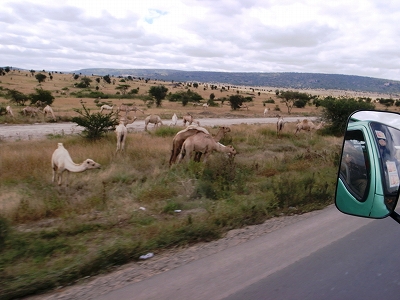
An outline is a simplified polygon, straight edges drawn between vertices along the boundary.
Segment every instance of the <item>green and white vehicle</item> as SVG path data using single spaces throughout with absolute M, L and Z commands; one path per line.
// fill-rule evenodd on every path
M 394 211 L 399 197 L 400 175 L 400 114 L 390 112 L 374 111 L 357 111 L 350 116 L 348 122 L 344 138 L 335 198 L 336 207 L 342 212 L 351 215 L 370 218 L 383 218 L 390 216 L 400 223 L 400 215 Z

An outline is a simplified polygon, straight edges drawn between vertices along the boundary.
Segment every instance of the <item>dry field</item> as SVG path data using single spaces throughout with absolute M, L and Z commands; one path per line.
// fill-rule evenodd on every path
M 174 112 L 180 117 L 189 112 L 193 114 L 195 118 L 224 116 L 225 117 L 263 117 L 263 112 L 266 106 L 270 109 L 269 116 L 275 116 L 279 114 L 284 116 L 288 114 L 286 106 L 280 102 L 275 93 L 276 88 L 270 87 L 239 87 L 235 89 L 225 90 L 220 89 L 216 90 L 205 89 L 204 85 L 200 83 L 198 88 L 189 88 L 202 96 L 205 103 L 213 92 L 216 99 L 226 98 L 238 92 L 245 97 L 250 96 L 254 97 L 253 102 L 249 103 L 249 110 L 241 109 L 233 112 L 227 102 L 222 106 L 205 109 L 200 106 L 193 107 L 190 103 L 185 107 L 178 103 L 164 99 L 160 108 L 152 107 L 148 108 L 142 100 L 138 99 L 103 99 L 103 101 L 118 106 L 123 103 L 135 105 L 144 110 L 145 114 L 137 113 L 138 120 L 143 119 L 150 114 L 158 114 L 164 118 L 170 118 Z M 5 89 L 14 89 L 25 94 L 34 93 L 37 88 L 51 91 L 55 99 L 52 106 L 57 116 L 75 116 L 74 108 L 81 108 L 80 100 L 84 101 L 86 106 L 93 111 L 99 110 L 92 98 L 78 98 L 70 94 L 82 90 L 73 86 L 81 80 L 74 80 L 72 74 L 52 73 L 53 79 L 49 79 L 48 72 L 41 72 L 48 77 L 41 85 L 29 71 L 12 70 L 5 76 L 0 76 L 0 88 Z M 101 93 L 114 95 L 119 91 L 115 89 L 120 84 L 129 84 L 131 89 L 139 89 L 138 96 L 147 95 L 150 87 L 156 85 L 165 85 L 168 89 L 168 94 L 186 90 L 184 85 L 176 87 L 170 82 L 164 82 L 151 80 L 147 83 L 143 80 L 134 79 L 133 81 L 119 82 L 120 78 L 114 77 L 115 83 L 107 84 L 102 80 L 99 84 L 94 80 L 100 76 L 87 76 L 92 80 L 91 87 L 94 92 L 97 84 Z M 305 92 L 323 97 L 330 95 L 336 97 L 342 96 L 353 97 L 370 97 L 374 99 L 378 97 L 390 97 L 386 95 L 381 95 L 331 90 L 327 91 L 321 90 L 305 90 Z M 307 106 L 303 108 L 293 108 L 291 116 L 299 116 L 320 115 L 321 109 L 314 106 Z M 0 105 L 5 106 L 11 103 L 0 94 Z M 17 123 L 32 122 L 31 118 L 21 118 Z M 11 104 L 14 113 L 20 111 L 22 107 Z M 276 103 L 268 103 L 264 106 L 263 101 L 273 99 Z M 34 122 L 41 122 L 43 118 L 37 118 Z M 377 109 L 384 109 L 378 105 Z M 30 105 L 28 100 L 25 105 Z M 280 110 L 275 110 L 277 106 Z
M 288 124 L 282 138 L 277 138 L 274 125 L 241 125 L 232 126 L 232 131 L 221 142 L 226 145 L 231 144 L 239 151 L 233 162 L 217 153 L 206 163 L 185 163 L 169 168 L 168 161 L 173 137 L 179 129 L 165 126 L 150 132 L 135 132 L 128 135 L 126 150 L 123 155 L 115 155 L 115 134 L 110 132 L 101 141 L 89 142 L 78 136 L 52 136 L 39 141 L 0 142 L 0 283 L 0 298 L 19 298 L 30 294 L 68 284 L 80 278 L 109 271 L 115 266 L 129 262 L 150 251 L 159 256 L 164 250 L 216 239 L 224 235 L 228 230 L 261 223 L 272 217 L 305 213 L 332 204 L 341 142 L 341 138 L 304 133 L 294 136 L 294 124 Z M 134 103 L 144 110 L 146 114 L 136 113 L 139 118 L 154 113 L 167 118 L 175 112 L 180 116 L 191 111 L 196 118 L 207 117 L 263 117 L 263 101 L 272 98 L 276 104 L 266 104 L 271 109 L 279 105 L 281 115 L 286 116 L 286 107 L 278 101 L 273 88 L 256 92 L 248 110 L 232 111 L 230 106 L 202 108 L 173 103 L 163 100 L 161 108 L 147 107 L 141 99 L 127 100 L 112 99 L 113 104 Z M 75 162 L 80 162 L 89 157 L 102 164 L 103 169 L 71 174 L 69 187 L 58 187 L 51 182 L 50 158 L 57 142 L 63 142 Z M 43 89 L 52 91 L 56 98 L 53 107 L 57 116 L 73 116 L 73 108 L 81 108 L 79 99 L 69 94 L 78 90 L 71 74 L 55 74 L 40 85 Z M 0 78 L 1 89 L 15 89 L 27 95 L 39 87 L 37 80 L 27 72 L 13 71 Z M 128 81 L 132 88 L 139 88 L 139 95 L 145 95 L 153 84 L 163 84 L 173 93 L 180 90 L 165 82 Z M 206 100 L 212 92 L 217 98 L 228 97 L 237 91 L 204 90 L 201 84 L 196 90 Z M 312 106 L 301 109 L 293 109 L 292 116 L 320 115 L 321 110 Z M 115 84 L 100 85 L 100 92 L 116 94 Z M 86 105 L 93 110 L 98 110 L 92 99 L 85 98 Z M 7 222 L 12 228 L 5 239 L 2 229 Z M 32 122 L 31 117 L 17 116 L 19 123 Z M 252 93 L 248 87 L 239 91 L 244 96 Z M 1 98 L 0 106 L 8 105 L 8 99 Z M 13 106 L 14 112 L 18 112 L 22 107 Z M 7 117 L 1 116 L 0 122 L 8 121 Z M 215 135 L 217 128 L 208 128 Z M 269 113 L 276 116 L 278 110 Z M 43 121 L 42 116 L 35 121 Z

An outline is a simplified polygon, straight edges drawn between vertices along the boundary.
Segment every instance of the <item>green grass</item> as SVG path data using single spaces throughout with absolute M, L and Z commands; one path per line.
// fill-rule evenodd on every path
M 313 134 L 312 140 L 296 137 L 289 133 L 277 139 L 272 125 L 242 125 L 231 127 L 232 131 L 225 138 L 240 151 L 233 161 L 218 153 L 213 154 L 207 163 L 186 162 L 169 168 L 168 162 L 173 138 L 178 129 L 162 127 L 150 133 L 132 133 L 128 135 L 125 153 L 115 155 L 115 136 L 112 132 L 99 141 L 91 143 L 79 137 L 49 136 L 47 140 L 1 143 L 0 160 L 3 170 L 0 176 L 0 282 L 0 299 L 9 299 L 24 296 L 71 283 L 80 278 L 106 272 L 114 266 L 137 260 L 141 254 L 151 252 L 158 253 L 168 248 L 217 239 L 228 230 L 254 224 L 259 224 L 272 217 L 287 214 L 302 213 L 321 208 L 333 202 L 339 146 L 334 138 Z M 89 157 L 102 164 L 103 169 L 71 174 L 69 188 L 55 186 L 51 182 L 50 157 L 58 142 L 63 142 L 75 162 L 80 162 Z

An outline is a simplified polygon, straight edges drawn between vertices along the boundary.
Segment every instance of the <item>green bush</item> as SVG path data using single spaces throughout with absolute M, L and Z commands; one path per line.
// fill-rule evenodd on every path
M 119 114 L 113 112 L 106 114 L 101 114 L 100 112 L 94 113 L 90 113 L 90 110 L 86 108 L 82 102 L 81 103 L 83 109 L 74 109 L 80 116 L 72 118 L 72 122 L 76 123 L 80 126 L 85 127 L 82 133 L 84 137 L 93 140 L 101 138 L 107 132 L 113 129 L 118 123 L 117 119 Z
M 339 98 L 329 96 L 322 100 L 320 105 L 324 108 L 323 111 L 323 118 L 327 120 L 329 124 L 323 131 L 332 134 L 338 135 L 342 135 L 346 127 L 347 121 L 349 116 L 354 112 L 358 110 L 372 110 L 376 107 L 371 103 L 365 102 L 360 102 L 352 98 L 347 98 L 343 97 Z

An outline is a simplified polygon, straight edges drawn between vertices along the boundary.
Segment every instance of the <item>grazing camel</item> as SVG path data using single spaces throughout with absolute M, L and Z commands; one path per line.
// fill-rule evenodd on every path
M 29 113 L 31 117 L 37 116 L 38 112 L 42 112 L 39 108 L 31 107 L 33 106 L 29 106 L 24 108 L 23 108 L 21 112 L 22 112 L 26 117 Z
M 117 109 L 117 113 L 122 112 L 120 111 L 125 111 L 126 115 L 131 111 L 134 111 L 136 115 L 136 111 L 139 111 L 143 113 L 144 115 L 144 111 L 135 106 L 131 106 L 123 104 L 121 104 Z
M 47 115 L 51 115 L 54 121 L 56 121 L 57 120 L 53 110 L 49 105 L 45 105 L 47 106 L 43 109 L 44 119 Z
M 285 122 L 284 121 L 283 117 L 282 116 L 278 116 L 277 127 L 277 136 L 279 137 L 284 127 Z
M 231 156 L 233 156 L 237 153 L 233 146 L 229 145 L 225 146 L 218 142 L 213 139 L 211 135 L 203 133 L 204 132 L 200 132 L 196 134 L 187 138 L 182 145 L 182 149 L 178 157 L 178 163 L 182 161 L 187 154 L 191 160 L 193 157 L 193 152 L 201 152 L 204 156 L 204 162 L 206 162 L 211 153 L 215 151 L 220 152 L 226 153 Z
M 64 171 L 72 172 L 83 172 L 90 169 L 97 169 L 102 166 L 91 159 L 87 159 L 83 162 L 81 164 L 77 164 L 73 162 L 68 151 L 64 147 L 62 143 L 58 143 L 58 148 L 53 152 L 51 162 L 53 173 L 52 181 L 54 182 L 57 180 L 59 186 L 62 182 L 62 175 Z M 66 180 L 66 185 L 68 185 L 68 176 Z
M 153 123 L 154 125 L 155 128 L 156 126 L 157 128 L 158 124 L 163 125 L 163 124 L 160 117 L 157 115 L 150 115 L 145 118 L 145 129 L 147 132 L 147 127 L 149 123 Z
M 199 126 L 200 126 L 200 122 L 195 120 L 193 116 L 189 113 L 187 115 L 183 116 L 183 124 L 185 127 L 187 122 L 189 126 L 190 125 L 193 123 L 195 123 Z
M 37 107 L 42 108 L 43 108 L 47 105 L 46 102 L 38 100 L 39 101 L 35 101 L 37 102 L 35 103 Z
M 172 115 L 172 120 L 169 126 L 176 126 L 178 119 L 177 115 L 176 114 L 175 112 L 173 116 Z
M 318 130 L 322 128 L 324 126 L 325 122 L 322 121 L 320 124 L 316 125 L 313 122 L 306 119 L 302 120 L 304 121 L 298 123 L 296 126 L 295 136 L 296 134 L 302 130 L 310 132 L 310 136 L 312 130 Z
M 169 162 L 170 166 L 175 163 L 178 156 L 181 151 L 182 146 L 184 142 L 187 138 L 196 134 L 200 132 L 202 132 L 206 134 L 210 134 L 209 133 L 205 128 L 194 125 L 189 125 L 186 129 L 179 131 L 175 136 L 173 140 L 173 143 L 171 152 L 171 156 Z M 221 126 L 223 127 L 220 127 L 217 133 L 214 137 L 214 141 L 218 142 L 224 137 L 226 133 L 230 132 L 232 130 L 228 127 L 227 127 Z M 196 155 L 195 160 L 199 161 L 201 156 L 201 152 L 200 155 Z
M 119 151 L 123 152 L 125 147 L 125 143 L 128 131 L 127 132 L 127 128 L 125 125 L 125 121 L 123 120 L 121 120 L 119 124 L 119 125 L 116 126 L 115 132 L 117 136 L 117 146 L 116 153 Z
M 112 113 L 113 111 L 114 105 L 110 106 L 110 105 L 105 104 L 100 107 L 100 112 L 101 114 L 103 110 L 111 110 Z
M 263 113 L 264 115 L 265 118 L 267 114 L 268 114 L 269 110 L 269 109 L 270 108 L 265 108 Z
M 209 106 L 209 104 L 207 103 L 205 103 L 201 106 L 205 109 L 207 109 Z
M 14 116 L 11 106 L 7 106 L 6 109 L 6 113 L 12 116 L 13 118 Z

